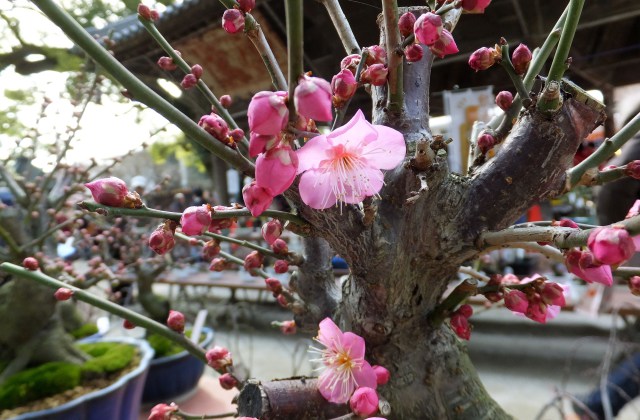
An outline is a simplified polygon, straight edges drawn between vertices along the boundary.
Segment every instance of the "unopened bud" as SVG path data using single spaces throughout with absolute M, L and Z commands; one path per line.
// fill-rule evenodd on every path
M 470 67 L 476 71 L 485 70 L 489 68 L 495 64 L 497 56 L 496 50 L 492 48 L 482 47 L 474 52 L 470 57 L 468 63 Z
M 251 270 L 256 269 L 261 267 L 263 262 L 263 256 L 257 251 L 253 251 L 245 257 L 244 262 L 244 267 L 246 270 L 250 272 Z
M 213 368 L 217 370 L 222 370 L 224 371 L 227 367 L 232 365 L 233 363 L 231 354 L 227 348 L 219 346 L 215 346 L 206 352 L 207 364 Z
M 268 290 L 274 293 L 274 295 L 277 295 L 281 293 L 283 289 L 281 282 L 277 279 L 273 278 L 266 278 L 265 281 L 266 286 Z
M 238 382 L 236 378 L 230 374 L 229 373 L 225 373 L 219 377 L 219 382 L 222 388 L 226 390 L 230 390 L 237 386 Z
M 362 71 L 360 79 L 361 83 L 368 83 L 374 86 L 382 86 L 386 83 L 388 74 L 388 70 L 386 66 L 382 64 L 374 64 L 369 66 L 364 70 Z
M 227 266 L 227 260 L 223 258 L 214 258 L 211 262 L 209 268 L 210 271 L 219 272 L 223 271 Z
M 419 61 L 423 58 L 424 52 L 423 47 L 419 44 L 414 44 L 407 46 L 404 50 L 404 54 L 407 62 L 415 62 Z
M 174 63 L 173 59 L 167 56 L 163 56 L 158 59 L 157 64 L 160 68 L 167 71 L 171 71 L 175 70 L 178 66 Z
M 375 64 L 386 64 L 386 58 L 387 58 L 385 49 L 379 45 L 374 45 L 367 48 L 368 54 L 366 59 L 365 64 L 369 66 Z
M 289 253 L 288 252 L 288 248 L 287 243 L 283 240 L 279 238 L 275 240 L 273 244 L 271 244 L 271 248 L 273 252 L 280 255 Z
M 128 329 L 133 329 L 137 326 L 134 323 L 129 320 L 125 319 L 123 321 L 123 328 Z
M 520 44 L 513 52 L 512 57 L 512 63 L 514 67 L 516 74 L 521 75 L 525 74 L 528 68 L 529 64 L 532 59 L 532 54 L 528 47 L 524 44 Z
M 378 385 L 384 385 L 389 382 L 390 376 L 390 372 L 385 368 L 381 366 L 376 365 L 372 366 L 372 367 L 376 375 L 376 381 Z
M 471 306 L 467 304 L 463 304 L 458 308 L 456 312 L 462 315 L 466 318 L 470 318 L 473 314 L 473 310 Z
M 239 7 L 243 12 L 248 13 L 255 8 L 255 0 L 237 0 Z
M 634 276 L 629 279 L 629 286 L 630 290 L 633 295 L 640 296 L 640 276 Z
M 232 97 L 229 95 L 224 95 L 219 98 L 219 100 L 220 104 L 225 108 L 230 108 L 232 104 Z
M 74 292 L 70 289 L 66 288 L 58 288 L 54 294 L 55 299 L 59 301 L 64 301 L 69 300 L 72 296 Z
M 197 77 L 193 74 L 189 73 L 184 76 L 184 77 L 180 83 L 183 89 L 188 89 L 192 88 L 197 85 L 198 81 Z
M 477 142 L 477 146 L 481 153 L 485 154 L 498 143 L 497 142 L 494 136 L 490 134 L 485 132 L 478 137 Z
M 343 106 L 354 94 L 357 88 L 357 83 L 353 73 L 347 69 L 343 69 L 336 75 L 332 79 L 331 85 L 333 94 L 332 100 L 334 107 L 339 108 Z
M 281 222 L 277 219 L 273 219 L 263 225 L 261 229 L 262 235 L 265 241 L 270 245 L 274 243 L 276 239 L 280 237 L 283 231 L 283 227 Z
M 413 29 L 416 19 L 415 15 L 410 12 L 406 12 L 399 17 L 398 23 L 399 29 L 402 36 L 407 37 L 413 33 Z
M 237 33 L 243 30 L 245 25 L 245 19 L 244 15 L 240 10 L 236 9 L 227 9 L 224 13 L 222 18 L 222 22 L 223 28 L 227 33 L 233 34 Z
M 287 321 L 283 321 L 280 325 L 280 329 L 283 334 L 288 335 L 292 335 L 296 333 L 297 331 L 296 325 L 295 321 L 291 320 L 285 320 Z
M 635 160 L 628 163 L 627 164 L 624 171 L 624 174 L 635 179 L 640 179 L 640 160 Z
M 22 264 L 26 269 L 31 271 L 35 271 L 39 269 L 39 263 L 37 259 L 33 257 L 28 257 L 24 259 Z
M 506 111 L 511 107 L 513 100 L 513 96 L 511 92 L 507 91 L 503 91 L 499 92 L 495 99 L 495 101 L 496 105 L 504 111 Z
M 277 260 L 274 264 L 274 269 L 276 273 L 280 274 L 288 272 L 289 265 L 287 261 L 281 260 Z
M 203 67 L 198 64 L 196 64 L 191 67 L 191 74 L 193 74 L 198 80 L 202 77 L 203 71 Z
M 167 320 L 167 326 L 174 331 L 181 333 L 184 331 L 185 325 L 185 318 L 184 314 L 178 311 L 170 310 Z

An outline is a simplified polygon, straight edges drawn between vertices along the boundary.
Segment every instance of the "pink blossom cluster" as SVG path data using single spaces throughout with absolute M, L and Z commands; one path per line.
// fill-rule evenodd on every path
M 325 318 L 319 325 L 318 336 L 314 339 L 324 346 L 323 350 L 312 348 L 312 351 L 320 354 L 320 358 L 314 360 L 322 363 L 323 371 L 319 377 L 318 386 L 320 392 L 325 399 L 332 403 L 340 404 L 348 402 L 354 414 L 361 416 L 370 416 L 378 411 L 379 398 L 376 391 L 378 385 L 384 385 L 389 381 L 390 375 L 388 370 L 380 366 L 372 366 L 364 359 L 365 349 L 365 343 L 363 338 L 351 332 L 342 332 L 338 326 L 329 318 Z
M 568 286 L 561 285 L 557 283 L 547 281 L 544 277 L 536 274 L 531 277 L 527 277 L 520 280 L 515 275 L 510 274 L 503 276 L 498 276 L 498 282 L 501 286 L 501 294 L 504 298 L 505 307 L 518 314 L 521 314 L 536 322 L 543 323 L 554 318 L 559 314 L 560 308 L 566 305 L 566 298 L 565 296 L 568 292 Z
M 460 306 L 457 310 L 452 313 L 450 319 L 450 325 L 453 330 L 457 336 L 463 339 L 468 340 L 470 339 L 471 330 L 471 326 L 467 320 L 473 315 L 473 310 L 469 304 L 465 304 Z
M 340 71 L 332 78 L 331 87 L 333 107 L 337 108 L 341 108 L 346 105 L 353 96 L 358 86 L 358 77 L 360 84 L 370 84 L 374 86 L 381 86 L 385 84 L 388 76 L 387 61 L 387 54 L 384 48 L 378 45 L 374 45 L 366 48 L 367 54 L 365 62 L 361 66 L 362 69 L 359 75 L 357 73 L 361 58 L 361 54 L 351 54 L 342 59 L 340 65 Z
M 421 60 L 424 54 L 423 45 L 427 46 L 433 54 L 441 58 L 447 55 L 455 54 L 459 51 L 451 33 L 443 27 L 442 17 L 435 13 L 429 12 L 416 17 L 412 12 L 406 12 L 398 19 L 398 24 L 401 35 L 406 38 L 414 34 L 416 42 L 410 44 L 405 47 L 404 52 L 405 57 L 408 62 L 416 62 Z

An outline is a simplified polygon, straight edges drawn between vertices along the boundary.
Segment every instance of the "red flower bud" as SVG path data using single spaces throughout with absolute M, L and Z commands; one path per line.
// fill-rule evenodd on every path
M 271 248 L 273 252 L 280 255 L 289 253 L 288 252 L 288 248 L 287 243 L 283 240 L 279 238 L 275 240 L 273 244 L 271 244 Z
M 490 134 L 485 132 L 478 137 L 477 142 L 477 146 L 482 154 L 485 154 L 498 143 L 494 136 Z
M 483 13 L 486 8 L 491 2 L 491 0 L 461 0 L 461 6 L 464 11 L 468 13 L 475 13 L 473 14 Z
M 386 52 L 384 48 L 378 45 L 374 45 L 367 48 L 368 54 L 366 59 L 365 64 L 369 66 L 375 64 L 386 64 Z
M 185 318 L 184 314 L 178 311 L 170 310 L 167 320 L 167 326 L 174 331 L 181 333 L 184 331 L 185 325 Z
M 212 114 L 202 116 L 197 124 L 201 127 L 215 138 L 223 143 L 227 144 L 229 141 L 228 137 L 229 135 L 229 129 L 228 125 L 224 119 L 217 114 L 211 113 Z
M 233 34 L 237 33 L 243 30 L 245 25 L 245 19 L 244 15 L 240 10 L 234 9 L 227 9 L 224 13 L 222 18 L 222 22 L 223 28 L 227 33 Z
M 227 367 L 232 365 L 233 363 L 231 354 L 227 348 L 219 346 L 216 346 L 206 352 L 207 364 L 213 368 L 217 370 L 222 370 L 224 371 Z
M 277 302 L 284 308 L 288 308 L 288 305 L 289 303 L 287 299 L 283 294 L 279 294 L 276 298 Z
M 58 288 L 54 294 L 55 299 L 59 301 L 65 301 L 70 299 L 74 293 L 71 289 L 65 288 Z
M 408 46 L 404 50 L 404 54 L 407 62 L 416 62 L 421 60 L 424 54 L 423 47 L 419 44 L 413 44 Z
M 498 55 L 495 49 L 491 48 L 483 47 L 474 52 L 470 57 L 468 63 L 470 67 L 476 71 L 485 70 L 489 68 L 495 64 Z
M 629 279 L 629 283 L 628 283 L 631 293 L 636 296 L 640 296 L 640 276 L 634 276 Z
M 123 207 L 128 193 L 129 192 L 124 181 L 116 177 L 109 177 L 100 179 L 84 184 L 91 192 L 93 198 L 97 203 L 114 207 Z
M 202 251 L 203 258 L 207 261 L 212 260 L 215 256 L 219 254 L 221 250 L 220 245 L 218 241 L 214 239 L 212 239 L 204 244 Z
M 172 415 L 180 409 L 174 402 L 169 405 L 162 403 L 163 404 L 158 404 L 152 408 L 148 420 L 172 420 L 178 418 Z
M 274 293 L 274 295 L 277 295 L 281 293 L 283 289 L 281 282 L 277 279 L 273 278 L 266 278 L 265 281 L 266 286 L 268 290 Z
M 361 57 L 360 54 L 351 54 L 342 59 L 340 65 L 341 70 L 346 69 L 348 70 L 355 76 L 356 69 L 360 62 Z
M 374 64 L 367 67 L 366 69 L 362 71 L 360 79 L 361 83 L 368 83 L 374 86 L 382 86 L 386 83 L 388 74 L 388 70 L 386 66 L 382 64 Z
M 372 367 L 376 375 L 376 381 L 378 385 L 384 385 L 389 382 L 390 376 L 390 372 L 385 368 L 381 366 L 376 365 L 372 366 Z
M 192 74 L 199 80 L 202 76 L 203 72 L 203 68 L 198 64 L 196 64 L 191 67 L 191 74 Z
M 640 160 L 635 160 L 628 163 L 627 164 L 624 171 L 625 175 L 626 175 L 635 179 L 640 179 Z
M 496 105 L 502 109 L 503 111 L 507 111 L 511 106 L 513 101 L 513 96 L 511 92 L 507 91 L 502 91 L 500 92 L 499 92 L 495 99 L 495 101 Z
M 224 95 L 219 98 L 219 100 L 220 104 L 225 108 L 230 108 L 232 104 L 232 97 L 229 95 Z
M 257 251 L 253 251 L 246 256 L 244 260 L 244 267 L 247 271 L 251 272 L 251 270 L 256 269 L 261 267 L 263 262 L 263 256 Z
M 456 312 L 462 315 L 466 318 L 470 318 L 473 314 L 473 309 L 470 305 L 466 304 L 463 304 L 458 308 Z
M 414 31 L 417 41 L 423 44 L 430 46 L 436 42 L 442 33 L 443 27 L 441 16 L 433 13 L 429 12 L 420 16 L 416 21 L 414 25 Z
M 281 332 L 286 335 L 292 335 L 296 333 L 297 331 L 296 325 L 295 321 L 291 320 L 286 320 L 281 323 L 280 328 Z
M 398 24 L 400 32 L 402 36 L 407 37 L 413 33 L 413 29 L 416 19 L 415 15 L 410 12 L 406 12 L 399 17 Z
M 162 69 L 168 71 L 172 71 L 176 69 L 177 67 L 172 58 L 165 56 L 158 58 L 157 65 Z
M 237 379 L 230 374 L 229 373 L 225 373 L 219 377 L 219 381 L 222 388 L 226 390 L 230 390 L 237 386 L 238 383 Z
M 288 272 L 289 265 L 287 261 L 281 260 L 277 260 L 274 264 L 274 269 L 276 273 L 280 274 Z
M 450 320 L 450 324 L 454 332 L 462 339 L 469 340 L 470 338 L 471 329 L 466 317 L 460 314 L 454 314 Z
M 354 94 L 357 88 L 357 83 L 353 73 L 347 69 L 343 69 L 336 75 L 332 79 L 331 85 L 333 94 L 332 100 L 334 107 L 339 108 L 343 106 Z
M 151 10 L 148 6 L 141 3 L 140 3 L 137 8 L 137 12 L 139 16 L 146 20 L 151 21 L 153 20 L 151 14 Z
M 551 282 L 545 282 L 542 286 L 540 293 L 542 299 L 546 304 L 551 305 L 561 306 L 562 307 L 566 305 L 564 294 L 564 290 L 559 284 Z
M 126 319 L 124 319 L 123 322 L 123 328 L 128 329 L 133 329 L 137 326 L 134 323 Z
M 188 89 L 192 88 L 197 85 L 198 80 L 195 75 L 191 74 L 193 73 L 189 73 L 185 75 L 180 84 L 181 85 L 183 89 Z
M 529 64 L 532 59 L 532 54 L 528 47 L 524 44 L 520 44 L 513 52 L 512 57 L 512 63 L 514 67 L 516 74 L 521 75 L 525 74 L 528 68 Z
M 33 257 L 28 257 L 23 260 L 22 266 L 31 271 L 35 271 L 39 269 L 39 263 L 37 259 Z
M 164 255 L 166 253 L 171 251 L 175 245 L 174 232 L 167 224 L 160 224 L 152 233 L 149 238 L 148 244 L 151 249 L 155 252 L 160 255 Z
M 349 402 L 352 412 L 357 415 L 363 417 L 370 416 L 378 411 L 379 397 L 374 389 L 367 387 L 358 387 L 350 398 Z
M 243 12 L 248 13 L 255 8 L 255 0 L 237 0 L 238 4 L 240 8 Z
M 273 219 L 263 225 L 261 230 L 264 240 L 270 245 L 274 243 L 276 239 L 280 237 L 283 231 L 283 227 L 281 222 L 277 219 Z
M 227 266 L 227 260 L 223 258 L 214 258 L 211 262 L 209 268 L 210 271 L 220 272 L 224 270 Z

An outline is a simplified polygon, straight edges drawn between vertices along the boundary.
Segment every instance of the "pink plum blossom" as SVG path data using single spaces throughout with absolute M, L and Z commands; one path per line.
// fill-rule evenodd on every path
M 175 245 L 174 231 L 163 223 L 154 230 L 149 237 L 148 244 L 151 249 L 159 255 L 163 255 L 173 249 Z
M 256 184 L 268 191 L 271 196 L 275 196 L 280 194 L 287 190 L 295 178 L 298 166 L 298 156 L 287 143 L 273 148 L 265 153 L 259 155 L 256 161 Z
M 470 13 L 478 14 L 483 13 L 487 6 L 488 7 L 492 0 L 462 0 L 461 6 L 465 12 Z
M 413 32 L 413 28 L 416 21 L 416 18 L 414 14 L 410 12 L 406 12 L 399 17 L 398 22 L 399 29 L 401 34 L 405 37 L 411 35 Z
M 439 15 L 429 12 L 420 16 L 416 21 L 414 25 L 414 31 L 417 41 L 423 44 L 430 46 L 436 42 L 442 33 L 443 29 L 442 19 Z
M 94 200 L 99 204 L 115 207 L 122 207 L 125 203 L 125 198 L 129 192 L 124 181 L 116 177 L 109 177 L 100 179 L 84 184 L 91 192 Z
M 512 290 L 504 296 L 504 302 L 506 307 L 511 311 L 523 314 L 527 311 L 529 304 L 528 299 L 525 293 L 519 290 Z
M 232 356 L 228 349 L 224 347 L 219 346 L 215 346 L 206 352 L 205 356 L 207 360 L 207 364 L 216 370 L 226 370 L 227 367 L 233 365 Z
M 406 152 L 406 148 L 402 134 L 394 129 L 380 125 L 372 125 L 366 121 L 362 112 L 359 110 L 348 123 L 327 135 L 321 135 L 313 138 L 297 151 L 299 160 L 298 173 L 302 173 L 299 187 L 302 200 L 312 208 L 323 209 L 333 206 L 339 201 L 352 204 L 361 202 L 365 197 L 377 194 L 383 186 L 383 177 L 382 169 L 392 169 L 402 162 Z
M 257 185 L 255 180 L 244 186 L 242 191 L 243 199 L 247 208 L 248 208 L 253 216 L 256 217 L 263 213 L 271 204 L 273 200 L 273 195 L 266 189 Z
M 368 53 L 365 63 L 366 65 L 370 66 L 374 64 L 386 64 L 387 58 L 386 50 L 379 45 L 374 45 L 366 48 Z
M 570 272 L 588 283 L 596 282 L 607 286 L 611 286 L 613 282 L 613 278 L 611 268 L 609 265 L 598 263 L 590 252 L 573 249 L 567 252 L 565 256 L 565 264 Z
M 489 68 L 495 64 L 498 54 L 494 48 L 483 47 L 473 52 L 468 61 L 469 66 L 476 71 L 485 70 Z
M 321 358 L 316 360 L 323 362 L 324 369 L 319 378 L 318 387 L 320 392 L 325 399 L 332 403 L 342 404 L 348 402 L 356 387 L 368 387 L 373 389 L 377 387 L 376 375 L 370 364 L 364 359 L 365 349 L 365 343 L 363 338 L 351 332 L 343 333 L 335 323 L 329 318 L 325 318 L 319 325 L 318 335 L 315 339 L 326 348 L 322 349 L 313 349 L 321 354 Z
M 512 56 L 512 63 L 514 67 L 515 72 L 519 75 L 523 75 L 527 71 L 529 64 L 532 59 L 532 54 L 529 48 L 524 44 L 519 44 L 519 46 L 513 51 Z
M 185 235 L 192 236 L 200 235 L 207 231 L 211 223 L 211 213 L 210 206 L 205 204 L 200 206 L 191 206 L 184 210 L 181 217 L 180 223 L 182 231 Z
M 432 53 L 440 58 L 443 58 L 447 55 L 455 54 L 459 51 L 451 33 L 446 30 L 442 30 L 442 34 L 440 36 L 433 45 L 429 46 Z
M 368 387 L 359 387 L 353 394 L 350 399 L 350 407 L 353 413 L 359 416 L 364 416 L 373 414 L 378 411 L 379 398 L 375 390 Z
M 587 244 L 590 250 L 598 261 L 604 264 L 613 265 L 619 264 L 631 258 L 635 250 L 634 241 L 624 227 L 620 226 L 612 226 L 610 227 L 601 227 L 593 230 L 589 236 Z
M 179 333 L 183 333 L 185 326 L 185 317 L 183 313 L 174 310 L 170 310 L 166 323 L 169 328 Z
M 361 74 L 360 82 L 370 84 L 374 86 L 382 86 L 386 83 L 388 74 L 388 70 L 385 64 L 376 63 L 367 67 Z
M 289 117 L 289 113 L 286 102 L 287 98 L 287 93 L 283 91 L 272 92 L 270 91 L 261 91 L 254 95 L 248 107 L 247 115 L 250 131 L 264 135 L 276 135 L 285 128 Z
M 332 110 L 332 102 L 331 85 L 326 80 L 315 77 L 304 76 L 299 81 L 298 85 L 295 89 L 294 94 L 294 102 L 297 112 L 307 118 L 319 121 L 329 121 L 333 119 Z

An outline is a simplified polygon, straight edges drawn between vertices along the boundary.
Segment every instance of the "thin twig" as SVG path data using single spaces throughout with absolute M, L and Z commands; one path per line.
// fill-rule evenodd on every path
M 357 42 L 345 15 L 342 10 L 338 1 L 339 0 L 319 0 L 324 5 L 328 12 L 332 22 L 341 40 L 347 54 L 355 54 L 360 53 L 360 48 L 358 42 Z

